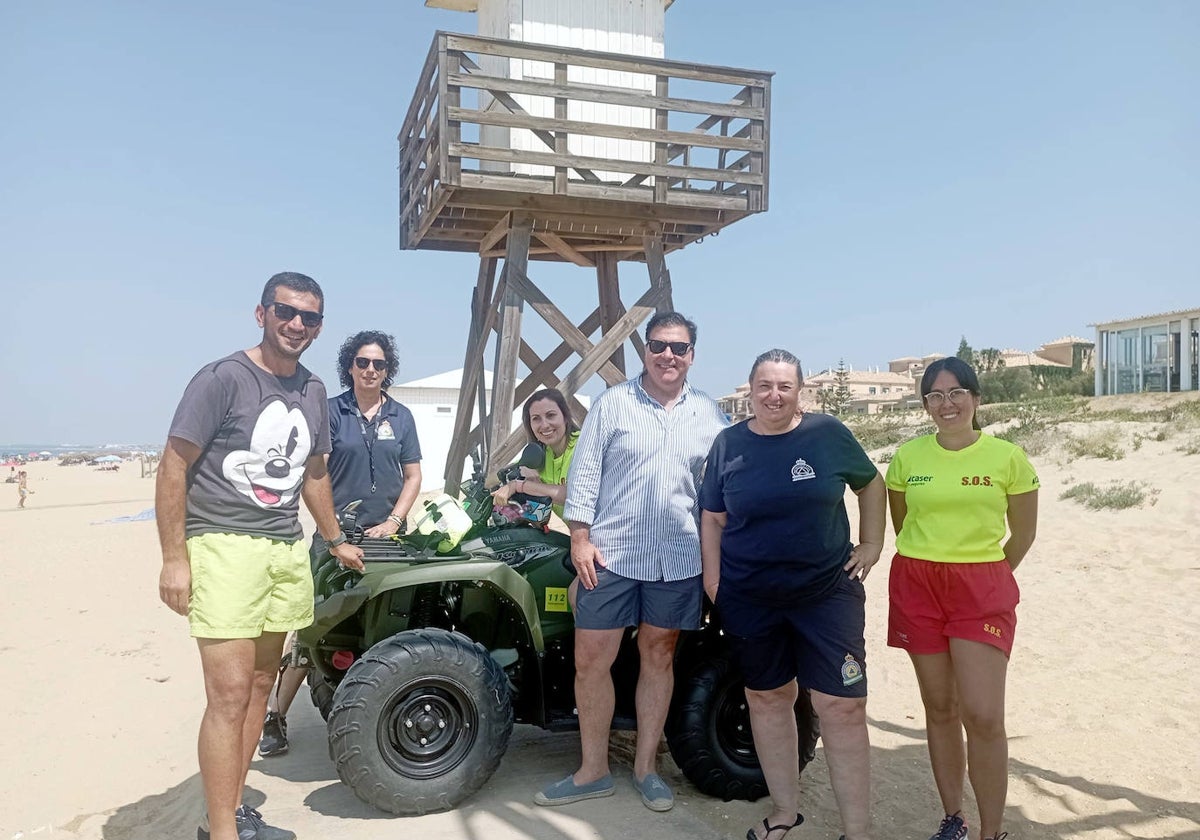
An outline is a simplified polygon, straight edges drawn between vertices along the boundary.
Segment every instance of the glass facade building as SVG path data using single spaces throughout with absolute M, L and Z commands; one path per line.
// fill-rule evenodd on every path
M 1126 393 L 1195 391 L 1200 389 L 1200 308 L 1170 312 L 1092 325 L 1096 328 L 1095 392 L 1097 396 Z

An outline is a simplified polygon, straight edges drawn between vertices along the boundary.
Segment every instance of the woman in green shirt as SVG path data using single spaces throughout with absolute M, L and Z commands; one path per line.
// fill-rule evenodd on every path
M 522 411 L 523 423 L 530 441 L 543 444 L 545 448 L 545 460 L 540 470 L 521 467 L 522 477 L 500 487 L 494 494 L 496 504 L 505 504 L 513 492 L 550 498 L 554 512 L 561 518 L 565 501 L 567 474 L 580 430 L 571 416 L 565 396 L 557 389 L 550 388 L 537 391 L 525 403 Z

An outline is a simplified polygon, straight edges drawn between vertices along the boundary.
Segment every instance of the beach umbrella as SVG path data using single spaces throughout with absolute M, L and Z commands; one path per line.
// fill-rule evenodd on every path
M 106 463 L 119 462 L 122 460 L 119 456 L 111 455 L 105 455 L 107 456 L 102 456 L 95 459 L 95 463 Z
M 39 455 L 44 456 L 50 456 L 53 454 L 49 451 L 40 451 L 42 452 L 38 453 Z

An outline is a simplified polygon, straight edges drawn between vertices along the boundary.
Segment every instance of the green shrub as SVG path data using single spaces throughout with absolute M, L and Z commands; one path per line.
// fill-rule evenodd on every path
M 1176 451 L 1183 453 L 1185 455 L 1196 455 L 1200 454 L 1200 437 L 1195 437 L 1186 441 L 1181 445 L 1176 447 Z
M 1122 483 L 1116 482 L 1102 489 L 1091 482 L 1087 482 L 1073 486 L 1060 494 L 1059 498 L 1074 500 L 1091 510 L 1106 509 L 1118 510 L 1141 506 L 1148 496 L 1157 496 L 1158 490 L 1148 490 L 1143 483 L 1132 481 Z
M 1119 460 L 1125 458 L 1125 451 L 1119 446 L 1120 436 L 1115 428 L 1108 428 L 1090 432 L 1081 437 L 1070 437 L 1066 442 L 1066 448 L 1073 457 L 1088 457 L 1107 460 Z
M 1106 420 L 1146 422 L 1167 424 L 1169 430 L 1167 435 L 1180 429 L 1191 429 L 1200 428 L 1200 400 L 1182 400 L 1163 407 L 1138 411 L 1125 407 L 1094 411 L 1089 416 L 1095 419 Z
M 854 415 L 843 419 L 863 448 L 868 451 L 898 445 L 909 440 L 935 431 L 932 422 L 926 417 L 924 421 L 913 425 L 914 416 L 908 413 L 892 415 Z
M 1020 417 L 1022 412 L 1027 409 L 1027 404 L 1021 403 L 994 403 L 983 405 L 977 410 L 976 417 L 981 427 L 985 427 L 1006 422 Z

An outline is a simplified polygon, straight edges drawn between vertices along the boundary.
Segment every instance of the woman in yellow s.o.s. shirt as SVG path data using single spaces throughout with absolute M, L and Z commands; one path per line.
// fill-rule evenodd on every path
M 890 571 L 888 645 L 907 650 L 913 663 L 926 713 L 927 739 L 933 774 L 946 815 L 931 840 L 966 840 L 969 831 L 961 809 L 967 766 L 979 809 L 980 839 L 999 840 L 1007 789 L 1008 754 L 1004 718 L 1006 672 L 1013 641 L 1019 592 L 1013 573 L 1033 543 L 1036 534 L 1038 479 L 1024 452 L 1013 444 L 982 433 L 974 415 L 980 403 L 980 385 L 974 370 L 959 358 L 941 358 L 927 367 L 921 382 L 922 400 L 938 431 L 900 446 L 888 468 L 886 482 L 898 547 Z

